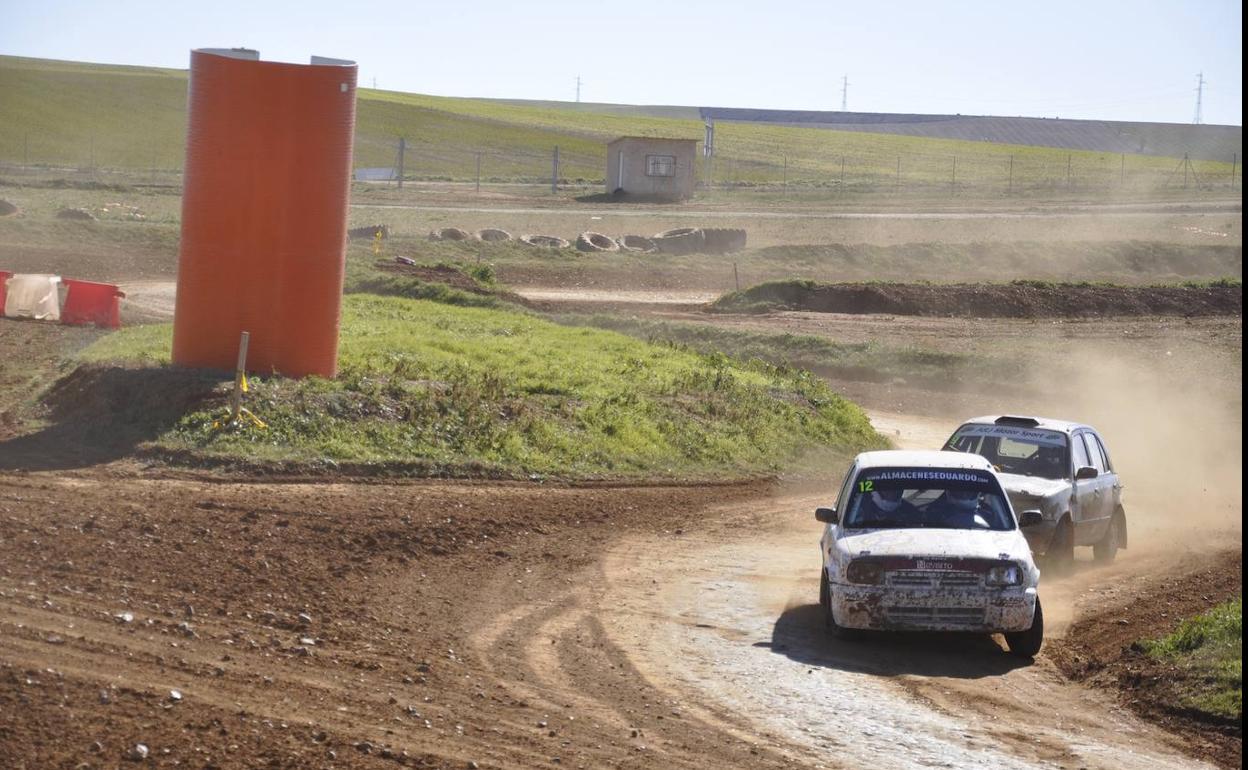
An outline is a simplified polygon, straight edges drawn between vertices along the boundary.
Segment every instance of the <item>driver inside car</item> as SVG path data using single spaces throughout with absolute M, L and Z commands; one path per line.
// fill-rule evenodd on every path
M 874 522 L 885 523 L 918 522 L 918 508 L 903 499 L 903 489 L 884 489 L 873 491 L 865 496 L 860 504 L 858 519 L 859 525 L 868 526 Z
M 924 521 L 931 526 L 972 529 L 978 527 L 987 526 L 983 518 L 979 516 L 979 492 L 973 489 L 948 489 L 925 509 Z

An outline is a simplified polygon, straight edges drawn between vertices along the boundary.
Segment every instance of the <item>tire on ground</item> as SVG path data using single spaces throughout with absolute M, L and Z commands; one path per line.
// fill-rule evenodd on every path
M 704 231 L 700 228 L 679 228 L 655 234 L 652 239 L 660 253 L 676 255 L 699 253 L 703 251 L 705 242 Z
M 619 245 L 612 239 L 604 234 L 588 231 L 580 234 L 577 239 L 575 244 L 577 251 L 588 252 L 613 252 L 619 250 Z
M 1004 634 L 1010 653 L 1019 657 L 1034 658 L 1039 652 L 1043 643 L 1044 625 L 1042 608 L 1039 598 L 1037 598 L 1031 627 L 1023 631 Z
M 616 240 L 621 250 L 626 252 L 651 253 L 655 253 L 658 249 L 653 239 L 639 235 L 625 235 Z
M 445 227 L 430 232 L 429 236 L 429 240 L 438 241 L 464 241 L 468 240 L 472 237 L 468 232 L 456 227 Z
M 486 242 L 505 242 L 513 240 L 513 236 L 508 231 L 495 228 L 485 228 L 475 232 L 475 239 Z
M 569 242 L 565 239 L 554 236 L 532 234 L 520 235 L 518 240 L 526 245 L 543 248 L 561 249 L 570 246 Z
M 745 229 L 731 228 L 703 228 L 704 238 L 704 252 L 710 254 L 724 254 L 736 252 L 745 248 L 747 235 Z
M 1123 541 L 1122 533 L 1125 526 L 1125 514 L 1121 508 L 1116 508 L 1105 534 L 1100 542 L 1094 544 L 1093 548 L 1095 561 L 1104 564 L 1112 563 Z

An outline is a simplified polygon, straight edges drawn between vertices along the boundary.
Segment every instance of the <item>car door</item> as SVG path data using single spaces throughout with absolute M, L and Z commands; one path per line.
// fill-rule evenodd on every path
M 824 536 L 821 541 L 822 559 L 824 567 L 829 575 L 836 575 L 837 565 L 830 562 L 832 556 L 835 552 L 834 544 L 841 531 L 839 521 L 845 514 L 845 507 L 850 496 L 851 485 L 857 474 L 857 466 L 854 462 L 846 474 L 836 502 L 836 508 L 838 515 L 838 522 L 828 524 L 825 528 Z
M 1099 436 L 1094 431 L 1088 430 L 1084 434 L 1089 453 L 1100 474 L 1097 480 L 1100 484 L 1099 488 L 1100 492 L 1101 515 L 1104 519 L 1103 523 L 1097 527 L 1102 536 L 1120 502 L 1121 492 L 1121 487 L 1119 479 L 1110 462 L 1109 457 Z
M 1075 545 L 1086 545 L 1092 542 L 1090 530 L 1095 528 L 1100 518 L 1100 511 L 1098 479 L 1075 479 L 1081 467 L 1094 467 L 1083 438 L 1083 434 L 1080 430 L 1071 436 L 1072 479 L 1074 504 L 1071 514 L 1075 532 Z

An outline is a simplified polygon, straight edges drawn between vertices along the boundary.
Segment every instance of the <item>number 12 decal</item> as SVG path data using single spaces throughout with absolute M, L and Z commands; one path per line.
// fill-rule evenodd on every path
M 863 493 L 872 492 L 874 489 L 874 480 L 865 480 L 859 482 L 858 486 L 859 492 Z

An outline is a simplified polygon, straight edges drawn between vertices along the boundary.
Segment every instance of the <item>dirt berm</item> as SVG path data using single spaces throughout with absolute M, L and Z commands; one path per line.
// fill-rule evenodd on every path
M 763 312 L 782 309 L 832 313 L 1019 318 L 1113 316 L 1193 316 L 1242 315 L 1242 286 L 1237 281 L 1196 286 L 1184 285 L 1139 287 L 1106 284 L 1018 281 L 1007 283 L 938 284 L 876 283 L 820 283 L 794 280 L 766 283 L 724 296 L 710 306 L 718 312 Z

